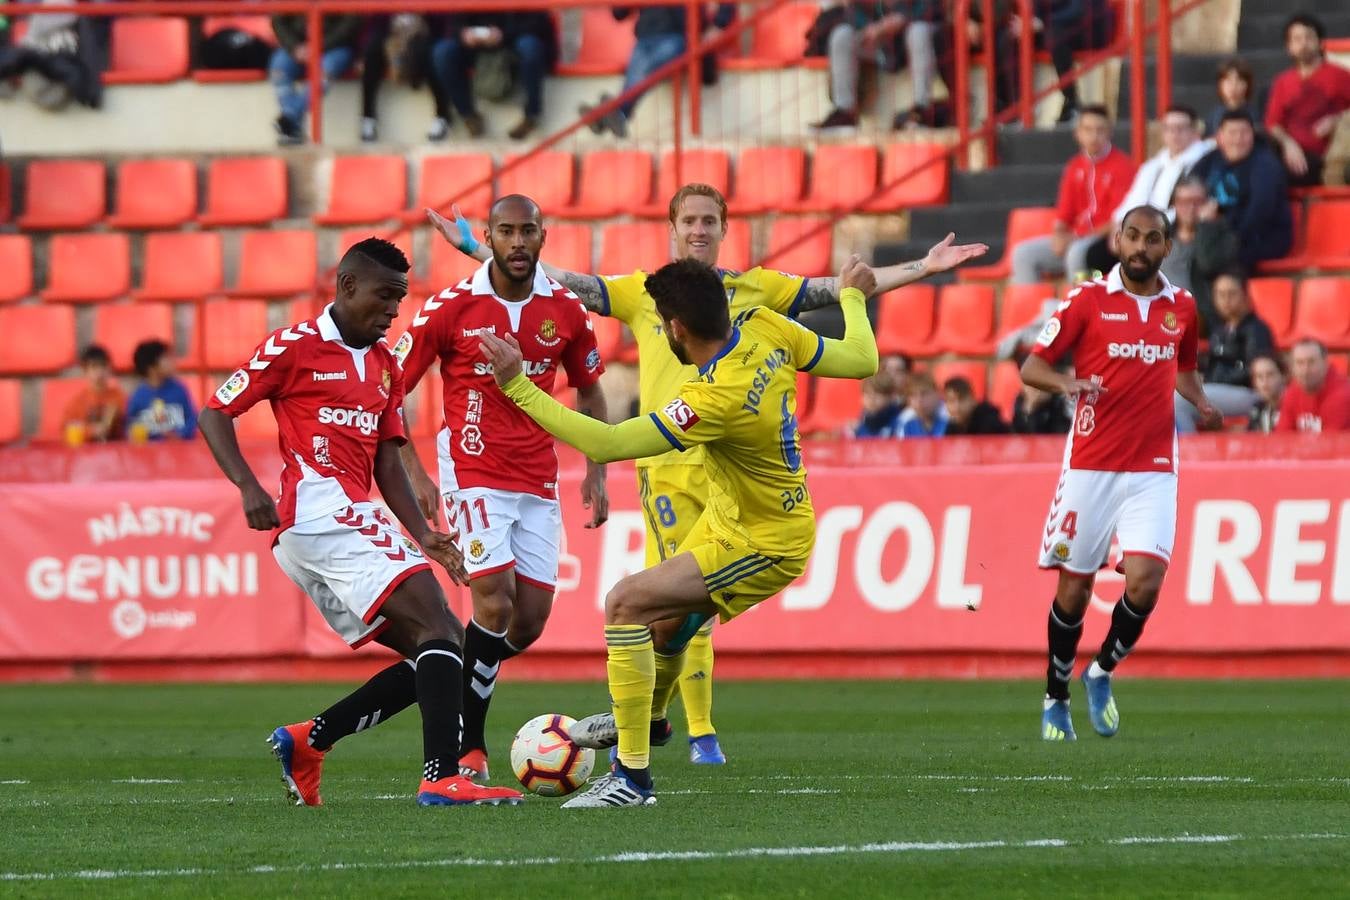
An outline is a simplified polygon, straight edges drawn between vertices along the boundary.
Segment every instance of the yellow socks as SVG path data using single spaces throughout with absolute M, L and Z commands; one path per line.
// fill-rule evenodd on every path
M 608 685 L 618 733 L 618 759 L 628 769 L 642 769 L 648 767 L 650 750 L 649 731 L 656 675 L 656 661 L 650 629 L 640 625 L 606 625 Z
M 690 737 L 698 737 L 716 733 L 711 720 L 712 698 L 713 651 L 711 637 L 713 622 L 710 618 L 698 631 L 689 643 L 684 655 L 684 663 L 679 685 Z
M 676 685 L 683 670 L 685 656 L 683 650 L 680 654 L 669 656 L 659 653 L 655 654 L 655 683 L 652 707 L 650 717 L 654 721 L 666 718 L 668 714 L 668 707 L 673 695 Z

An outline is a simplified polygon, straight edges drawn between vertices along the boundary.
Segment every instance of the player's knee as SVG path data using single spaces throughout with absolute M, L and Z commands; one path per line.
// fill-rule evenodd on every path
M 633 587 L 631 577 L 620 580 L 607 594 L 605 602 L 606 624 L 647 624 L 639 618 L 641 611 L 640 592 Z
M 1082 617 L 1091 601 L 1093 583 L 1091 579 L 1073 576 L 1066 574 L 1061 576 L 1056 595 L 1056 603 L 1063 612 L 1075 618 Z
M 1127 578 L 1125 592 L 1132 606 L 1144 612 L 1149 612 L 1156 606 L 1162 585 L 1164 572 L 1160 569 L 1146 572 Z
M 513 604 L 510 597 L 504 592 L 475 593 L 473 599 L 473 618 L 482 628 L 495 633 L 500 633 L 507 630 L 512 621 Z
M 547 621 L 547 614 L 538 612 L 524 613 L 518 610 L 516 614 L 511 618 L 507 633 L 507 639 L 512 646 L 518 650 L 523 651 L 539 639 L 543 632 Z

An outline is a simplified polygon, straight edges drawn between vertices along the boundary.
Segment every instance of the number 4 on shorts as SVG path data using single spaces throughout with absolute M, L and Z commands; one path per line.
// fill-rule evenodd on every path
M 1076 539 L 1077 525 L 1077 515 L 1076 511 L 1067 511 L 1061 521 L 1060 532 L 1066 535 L 1071 540 Z

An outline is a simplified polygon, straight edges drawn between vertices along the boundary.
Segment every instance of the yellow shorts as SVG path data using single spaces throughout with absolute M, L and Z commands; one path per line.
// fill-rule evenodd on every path
M 705 516 L 696 523 L 679 550 L 692 553 L 703 575 L 710 597 L 718 609 L 721 621 L 726 622 L 762 601 L 779 593 L 805 572 L 810 554 L 810 542 L 803 552 L 789 556 L 770 556 L 759 552 L 742 540 L 713 531 Z
M 703 513 L 707 497 L 708 485 L 706 472 L 702 465 L 676 465 L 657 467 L 641 467 L 637 469 L 639 495 L 646 527 L 645 566 L 650 568 L 675 555 Z

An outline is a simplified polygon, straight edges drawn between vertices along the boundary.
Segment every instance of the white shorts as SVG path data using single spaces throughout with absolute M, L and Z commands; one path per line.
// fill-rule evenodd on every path
M 467 488 L 448 491 L 444 494 L 450 528 L 458 531 L 458 543 L 464 558 L 465 568 L 471 579 L 514 568 L 517 580 L 555 591 L 558 578 L 561 524 L 559 501 L 527 493 L 481 488 Z
M 1118 537 L 1123 556 L 1144 555 L 1155 557 L 1169 565 L 1175 538 L 1177 507 L 1177 477 L 1175 473 L 1149 472 L 1121 472 L 1066 469 L 1061 476 L 1041 540 L 1040 567 L 1057 568 L 1076 574 L 1089 575 L 1107 565 L 1113 536 Z
M 295 525 L 280 534 L 273 548 L 274 557 L 286 575 L 310 597 L 331 628 L 354 649 L 376 637 L 389 624 L 378 611 L 390 594 L 411 575 L 431 568 L 419 548 L 397 530 L 379 508 L 368 502 L 354 505 L 335 515 Z

